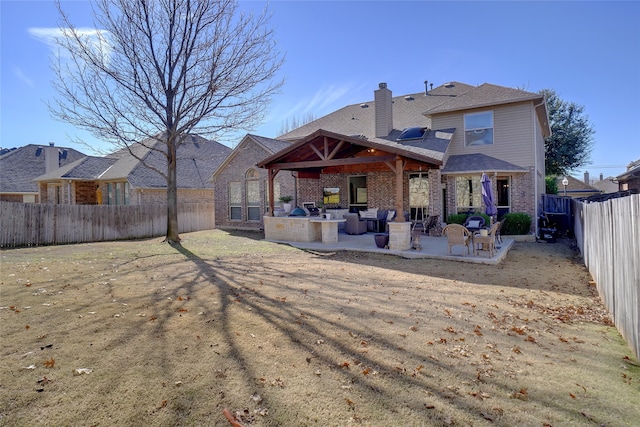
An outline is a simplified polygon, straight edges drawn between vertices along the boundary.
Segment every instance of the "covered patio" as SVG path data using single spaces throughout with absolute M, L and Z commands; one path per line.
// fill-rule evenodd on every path
M 303 240 L 314 245 L 316 238 L 309 232 L 301 239 L 297 238 L 300 233 L 294 229 L 298 223 L 274 218 L 276 196 L 274 178 L 280 171 L 291 171 L 296 177 L 297 188 L 295 196 L 296 204 L 300 205 L 304 202 L 315 202 L 323 200 L 323 191 L 328 187 L 335 187 L 338 195 L 334 204 L 323 204 L 326 209 L 357 210 L 367 208 L 395 211 L 395 218 L 387 223 L 391 250 L 406 251 L 411 247 L 411 224 L 405 215 L 413 209 L 408 200 L 410 173 L 419 173 L 429 180 L 428 202 L 424 204 L 424 215 L 443 217 L 440 186 L 440 169 L 446 149 L 456 129 L 433 131 L 425 129 L 420 134 L 420 145 L 412 137 L 405 140 L 395 135 L 390 139 L 379 138 L 371 139 L 357 135 L 349 136 L 337 134 L 320 129 L 289 147 L 258 163 L 257 166 L 268 170 L 268 213 L 264 218 L 266 240 L 281 241 Z M 364 176 L 367 183 L 365 188 L 358 188 L 357 195 L 350 185 L 350 177 Z M 338 245 L 346 235 L 341 233 L 338 237 Z M 282 236 L 297 237 L 287 240 Z
M 401 250 L 396 249 L 378 248 L 374 239 L 375 233 L 368 233 L 360 235 L 349 235 L 339 231 L 339 237 L 337 242 L 327 244 L 319 241 L 309 242 L 298 242 L 271 240 L 266 238 L 270 241 L 287 244 L 297 248 L 322 252 L 331 251 L 348 251 L 367 252 L 388 254 L 410 259 L 423 258 L 458 261 L 470 263 L 496 265 L 504 259 L 516 240 L 516 238 L 509 236 L 502 237 L 502 242 L 496 246 L 496 251 L 492 257 L 485 251 L 481 251 L 478 255 L 474 255 L 474 250 L 469 255 L 466 248 L 462 246 L 454 246 L 450 255 L 448 248 L 447 237 L 443 236 L 437 237 L 422 235 L 420 241 L 421 248 Z

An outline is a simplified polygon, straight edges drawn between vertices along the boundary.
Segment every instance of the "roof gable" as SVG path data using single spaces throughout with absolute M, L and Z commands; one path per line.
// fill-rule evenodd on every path
M 8 150 L 0 157 L 0 192 L 8 192 L 23 193 L 25 192 L 34 193 L 38 192 L 38 186 L 34 179 L 46 173 L 46 150 L 51 150 L 57 152 L 58 156 L 59 166 L 64 166 L 86 157 L 86 155 L 72 148 L 44 145 L 30 144 L 25 146 L 14 149 Z
M 511 88 L 486 83 L 474 88 L 459 96 L 449 99 L 445 102 L 426 110 L 424 114 L 433 114 L 471 109 L 512 103 L 539 100 L 544 100 L 542 95 Z
M 283 141 L 251 134 L 247 134 L 241 141 L 225 159 L 213 173 L 211 179 L 215 179 L 226 167 L 229 163 L 243 152 L 249 144 L 254 144 L 264 150 L 266 155 L 271 155 L 284 149 L 291 146 L 291 141 Z

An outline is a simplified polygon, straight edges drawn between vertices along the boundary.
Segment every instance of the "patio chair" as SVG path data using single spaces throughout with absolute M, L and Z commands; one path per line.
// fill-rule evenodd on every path
M 471 232 L 463 226 L 459 224 L 448 224 L 443 230 L 443 234 L 447 236 L 449 251 L 451 254 L 451 247 L 455 245 L 459 245 L 466 246 L 468 254 L 470 254 L 471 239 L 472 237 Z
M 438 225 L 439 215 L 432 215 L 430 216 L 429 216 L 425 224 L 424 229 L 424 233 L 428 233 L 430 229 Z
M 474 216 L 472 215 L 467 218 L 464 224 L 464 227 L 468 229 L 469 231 L 474 232 L 484 227 L 485 225 L 485 221 L 484 217 L 480 216 Z
M 346 234 L 354 235 L 358 235 L 363 234 L 367 232 L 367 221 L 363 219 L 362 221 L 357 213 L 345 213 L 344 216 L 345 221 L 344 229 Z
M 493 257 L 496 249 L 496 235 L 498 231 L 501 226 L 501 222 L 496 222 L 491 228 L 485 237 L 478 232 L 473 235 L 474 253 L 477 257 L 479 250 L 487 251 L 489 253 L 489 257 Z

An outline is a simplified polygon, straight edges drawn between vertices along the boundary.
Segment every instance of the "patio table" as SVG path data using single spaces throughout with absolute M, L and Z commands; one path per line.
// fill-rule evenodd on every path
M 333 219 L 316 218 L 308 220 L 311 223 L 319 223 L 321 227 L 322 243 L 326 244 L 338 242 L 338 224 L 341 223 L 346 222 L 346 219 Z

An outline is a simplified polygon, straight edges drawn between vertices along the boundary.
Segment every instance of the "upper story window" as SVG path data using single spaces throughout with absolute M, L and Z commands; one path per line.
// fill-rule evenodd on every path
M 493 112 L 491 111 L 466 114 L 464 115 L 465 137 L 465 146 L 470 146 L 489 145 L 493 144 L 494 133 L 493 130 Z

